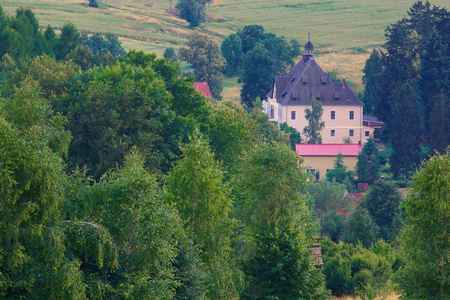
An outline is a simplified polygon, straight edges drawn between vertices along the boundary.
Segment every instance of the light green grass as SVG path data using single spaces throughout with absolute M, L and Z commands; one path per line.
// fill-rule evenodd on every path
M 340 75 L 345 75 L 351 81 L 361 86 L 362 70 L 372 48 L 382 46 L 385 41 L 384 30 L 389 24 L 394 23 L 407 15 L 407 11 L 416 0 L 301 0 L 215 0 L 207 9 L 209 21 L 196 30 L 209 34 L 219 42 L 226 36 L 249 24 L 261 24 L 268 31 L 290 39 L 294 38 L 305 44 L 309 27 L 311 30 L 312 40 L 316 48 L 318 62 L 326 70 L 336 69 Z M 180 47 L 185 41 L 188 34 L 192 31 L 186 22 L 168 13 L 169 0 L 100 0 L 100 8 L 89 8 L 87 0 L 2 0 L 0 4 L 9 14 L 13 14 L 18 7 L 23 6 L 32 8 L 43 28 L 49 24 L 58 29 L 69 21 L 75 24 L 79 30 L 91 32 L 113 33 L 118 35 L 126 49 L 133 49 L 156 52 L 160 57 L 167 47 Z M 436 0 L 431 3 L 442 7 L 449 4 L 447 0 Z M 174 7 L 178 0 L 173 0 Z
M 386 26 L 397 21 L 407 14 L 407 10 L 416 1 L 410 0 L 332 0 L 327 1 L 311 0 L 244 0 L 217 0 L 207 8 L 208 16 L 214 20 L 202 25 L 200 29 L 220 39 L 238 29 L 250 24 L 262 24 L 268 31 L 304 42 L 307 38 L 307 27 L 311 28 L 313 41 L 317 48 L 348 49 L 364 49 L 384 44 L 384 30 Z M 169 6 L 169 0 L 155 0 L 151 2 L 146 0 L 100 0 L 101 6 L 96 9 L 87 7 L 88 1 L 78 0 L 3 0 L 1 6 L 12 15 L 18 6 L 30 6 L 37 16 L 42 26 L 49 24 L 56 27 L 60 27 L 69 20 L 82 30 L 117 33 L 119 36 L 131 38 L 143 43 L 167 45 L 172 44 L 177 45 L 183 43 L 190 30 L 184 21 L 172 16 L 166 12 Z M 434 4 L 444 6 L 449 0 L 435 0 Z M 177 1 L 173 0 L 173 7 Z

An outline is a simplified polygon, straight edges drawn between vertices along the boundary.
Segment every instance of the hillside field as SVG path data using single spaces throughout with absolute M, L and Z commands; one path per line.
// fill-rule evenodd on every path
M 302 44 L 307 40 L 308 28 L 311 28 L 312 41 L 316 48 L 316 59 L 325 71 L 335 71 L 342 76 L 346 76 L 357 92 L 362 90 L 361 83 L 362 71 L 365 61 L 374 47 L 381 47 L 385 41 L 384 31 L 387 26 L 400 20 L 415 1 L 411 0 L 336 0 L 325 1 L 310 0 L 217 0 L 207 8 L 208 21 L 197 30 L 208 34 L 219 42 L 228 35 L 249 24 L 261 24 L 268 31 L 285 37 L 289 40 L 295 38 Z M 126 49 L 135 49 L 154 52 L 161 56 L 165 48 L 172 46 L 176 48 L 180 47 L 191 30 L 186 22 L 180 19 L 174 14 L 169 13 L 170 0 L 100 0 L 100 8 L 89 8 L 87 0 L 2 0 L 1 6 L 12 15 L 19 6 L 30 7 L 34 12 L 43 28 L 49 24 L 58 29 L 68 21 L 74 23 L 81 31 L 109 33 L 117 34 Z M 440 6 L 448 6 L 448 0 L 436 0 L 431 3 Z M 175 7 L 176 0 L 172 0 L 172 7 Z

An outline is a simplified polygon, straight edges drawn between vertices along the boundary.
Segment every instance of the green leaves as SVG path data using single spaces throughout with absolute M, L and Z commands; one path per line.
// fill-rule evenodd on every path
M 220 100 L 221 98 L 223 76 L 223 72 L 226 62 L 222 55 L 219 45 L 207 36 L 194 31 L 188 38 L 187 47 L 180 48 L 178 55 L 181 61 L 186 61 L 194 70 L 195 81 L 203 81 L 207 82 L 210 88 L 213 98 Z
M 228 261 L 230 253 L 230 239 L 232 222 L 229 217 L 231 206 L 230 189 L 223 181 L 223 172 L 220 165 L 214 159 L 214 155 L 203 137 L 196 133 L 192 138 L 190 143 L 183 148 L 183 157 L 168 175 L 165 188 L 165 194 L 168 201 L 175 204 L 184 222 L 188 235 L 193 241 L 195 246 L 201 250 L 201 257 L 206 267 L 208 284 L 212 286 L 206 291 L 211 298 L 223 298 L 230 299 L 236 295 L 236 289 L 233 277 L 233 272 Z
M 311 108 L 307 107 L 305 110 L 305 118 L 308 122 L 308 125 L 303 129 L 303 133 L 308 144 L 312 144 L 317 143 L 321 144 L 322 142 L 321 136 L 320 134 L 321 130 L 325 127 L 325 122 L 321 120 L 323 111 L 322 104 L 313 97 L 311 99 Z
M 449 261 L 450 253 L 449 231 L 450 221 L 450 152 L 433 156 L 429 161 L 422 164 L 422 170 L 416 173 L 412 191 L 408 196 L 403 206 L 406 215 L 405 228 L 401 238 L 402 251 L 406 257 L 406 266 L 400 270 L 396 278 L 402 293 L 406 299 L 446 299 L 450 292 L 450 286 L 447 279 L 450 275 Z

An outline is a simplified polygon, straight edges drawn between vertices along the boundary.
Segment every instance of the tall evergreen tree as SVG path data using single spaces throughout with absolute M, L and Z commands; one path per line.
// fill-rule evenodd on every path
M 372 219 L 379 228 L 378 236 L 388 242 L 396 240 L 401 228 L 401 219 L 399 206 L 402 200 L 402 197 L 394 184 L 382 180 L 378 180 L 369 188 L 368 192 L 364 198 L 363 206 L 367 209 Z
M 374 183 L 378 179 L 380 175 L 381 165 L 379 152 L 373 138 L 369 138 L 367 142 L 364 146 L 361 152 L 359 153 L 356 168 L 356 173 L 358 177 L 358 181 L 370 184 Z
M 79 42 L 80 37 L 81 37 L 79 32 L 74 24 L 69 22 L 70 23 L 65 24 L 61 30 L 61 33 L 56 43 L 54 48 L 55 56 L 57 60 L 61 60 L 65 59 L 67 54 L 68 54 L 75 49 Z
M 364 74 L 363 78 L 364 92 L 363 98 L 365 106 L 364 109 L 366 114 L 373 115 L 381 117 L 378 112 L 380 111 L 380 99 L 383 99 L 382 74 L 383 69 L 382 60 L 379 50 L 374 49 L 372 53 L 367 61 L 363 70 Z
M 450 41 L 446 46 L 443 42 L 442 37 L 437 30 L 433 30 L 430 39 L 426 42 L 425 50 L 421 56 L 421 63 L 419 89 L 421 96 L 421 101 L 423 112 L 425 132 L 430 133 L 426 135 L 430 138 L 430 143 L 433 149 L 441 151 L 445 150 L 445 143 L 450 144 L 450 137 L 448 133 L 448 125 L 445 117 L 450 114 L 450 107 L 445 106 L 446 99 L 450 97 L 450 56 L 448 52 L 448 47 L 450 47 Z M 443 111 L 438 112 L 436 109 L 438 107 Z M 437 123 L 436 118 L 439 120 Z
M 396 90 L 395 101 L 392 106 L 392 133 L 391 140 L 393 153 L 390 159 L 391 169 L 395 178 L 410 178 L 410 177 L 420 162 L 421 125 L 422 121 L 420 113 L 420 99 L 414 83 L 405 83 Z

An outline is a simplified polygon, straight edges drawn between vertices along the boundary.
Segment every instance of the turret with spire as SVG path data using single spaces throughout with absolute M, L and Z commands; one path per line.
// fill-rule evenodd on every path
M 310 35 L 311 31 L 309 28 L 308 33 L 308 42 L 305 44 L 304 49 L 305 50 L 304 53 L 303 58 L 305 61 L 309 59 L 310 58 L 314 58 L 314 47 L 310 40 Z

